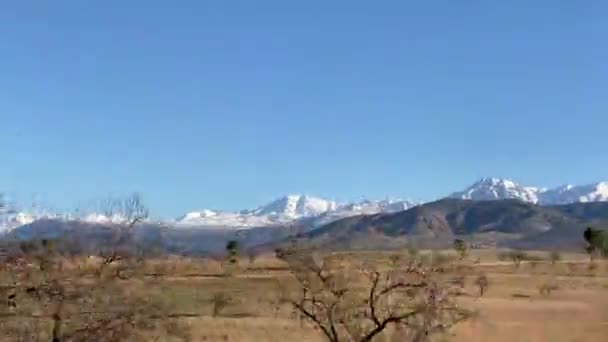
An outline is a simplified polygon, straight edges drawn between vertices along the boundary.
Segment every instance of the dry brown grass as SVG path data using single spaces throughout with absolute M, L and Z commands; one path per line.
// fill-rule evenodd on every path
M 475 319 L 457 325 L 442 339 L 453 341 L 602 341 L 608 333 L 608 262 L 600 261 L 591 269 L 584 254 L 562 254 L 562 260 L 554 264 L 544 260 L 533 264 L 524 262 L 517 268 L 510 262 L 501 262 L 496 259 L 496 250 L 473 250 L 467 259 L 471 267 L 465 273 L 465 285 L 459 301 L 465 306 L 478 310 L 479 314 Z M 271 255 L 261 255 L 252 263 L 245 257 L 234 267 L 228 268 L 219 261 L 172 258 L 146 262 L 146 272 L 150 278 L 160 270 L 164 275 L 156 281 L 123 281 L 136 296 L 161 298 L 177 317 L 173 319 L 189 330 L 194 341 L 324 341 L 322 334 L 306 321 L 300 321 L 291 306 L 283 301 L 284 295 L 295 284 L 286 264 Z M 327 255 L 334 267 L 343 267 L 362 260 L 383 267 L 389 267 L 394 260 L 388 252 L 358 252 Z M 213 318 L 213 300 L 220 293 L 232 298 L 218 316 Z M 473 281 L 479 274 L 486 274 L 490 284 L 483 297 L 479 298 L 479 289 Z M 557 284 L 558 289 L 544 296 L 539 293 L 539 287 L 546 283 Z M 391 331 L 376 340 L 392 342 Z M 545 257 L 549 253 L 533 253 Z M 478 265 L 472 262 L 480 258 Z M 422 250 L 421 255 L 430 254 Z M 403 251 L 404 258 L 409 254 Z
M 474 264 L 472 274 L 466 277 L 465 295 L 460 300 L 465 305 L 478 310 L 479 316 L 475 319 L 456 326 L 444 339 L 448 341 L 601 341 L 608 333 L 608 262 L 599 262 L 593 271 L 589 269 L 586 256 L 582 254 L 562 254 L 562 260 L 553 265 L 548 261 L 541 261 L 533 265 L 525 262 L 516 269 L 510 262 L 502 263 L 496 259 L 496 251 L 473 251 L 468 259 L 482 258 L 478 266 Z M 271 303 L 277 284 L 288 282 L 287 269 L 281 269 L 281 262 L 269 257 L 257 259 L 253 267 L 243 270 L 231 278 L 190 280 L 181 285 L 188 287 L 196 283 L 197 288 L 212 292 L 218 289 L 232 289 L 240 300 L 233 304 L 230 311 L 244 313 L 252 317 L 211 319 L 207 317 L 190 320 L 196 340 L 221 341 L 283 341 L 294 339 L 301 341 L 323 341 L 322 335 L 307 323 L 290 318 L 291 310 L 288 306 L 282 306 L 277 319 Z M 337 265 L 348 263 L 360 258 L 380 264 L 390 265 L 390 252 L 367 253 L 359 252 L 333 255 L 334 261 Z M 486 273 L 491 283 L 483 298 L 478 298 L 473 276 Z M 548 281 L 556 282 L 560 288 L 547 296 L 540 296 L 538 288 Z M 377 340 L 391 341 L 390 334 Z M 544 257 L 548 253 L 531 253 Z

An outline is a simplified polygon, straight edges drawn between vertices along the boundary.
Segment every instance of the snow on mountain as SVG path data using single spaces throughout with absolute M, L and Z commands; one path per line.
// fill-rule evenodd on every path
M 200 212 L 191 212 L 186 214 L 174 221 L 166 222 L 167 223 L 179 227 L 192 227 L 199 226 L 231 228 L 253 227 L 260 226 L 266 226 L 280 223 L 282 222 L 265 215 L 261 216 L 249 215 L 232 212 L 216 212 L 209 210 L 205 210 Z
M 540 202 L 547 205 L 556 205 L 580 202 L 595 202 L 608 201 L 608 182 L 600 182 L 591 184 L 578 186 L 570 185 L 566 185 L 555 188 L 542 191 L 538 194 Z
M 127 219 L 117 214 L 115 214 L 109 217 L 103 214 L 95 213 L 91 213 L 84 216 L 85 217 L 75 218 L 78 220 L 89 223 L 123 223 L 127 221 Z
M 482 178 L 463 191 L 454 193 L 447 197 L 454 198 L 477 200 L 518 199 L 526 202 L 535 203 L 541 205 L 554 205 L 567 204 L 579 202 L 589 202 L 608 201 L 608 182 L 602 182 L 579 186 L 567 185 L 549 189 L 544 188 L 530 187 L 522 186 L 508 179 L 490 178 Z
M 31 223 L 37 219 L 35 216 L 20 212 L 18 213 L 14 213 L 10 215 L 2 215 L 2 218 L 0 220 L 0 232 L 4 232 L 9 231 L 20 226 Z
M 226 212 L 209 210 L 205 210 L 198 212 L 190 212 L 177 219 L 174 223 L 177 226 L 215 226 L 238 227 L 248 227 L 272 225 L 290 222 L 303 217 L 317 216 L 329 211 L 336 209 L 337 205 L 335 202 L 315 197 L 296 195 L 287 195 L 262 206 L 249 210 L 244 210 L 237 212 Z
M 301 195 L 288 195 L 254 209 L 237 212 L 223 212 L 207 210 L 199 212 L 192 212 L 184 215 L 174 222 L 177 227 L 192 226 L 219 226 L 240 228 L 284 224 L 297 220 L 318 218 L 318 224 L 326 223 L 339 218 L 363 214 L 372 214 L 382 212 L 394 212 L 408 209 L 413 206 L 414 202 L 394 200 L 372 201 L 367 200 L 357 203 L 338 204 L 334 201 L 326 200 L 321 198 Z
M 329 223 L 336 220 L 357 215 L 370 215 L 380 213 L 392 213 L 407 210 L 419 204 L 417 203 L 406 200 L 387 199 L 378 201 L 364 200 L 360 202 L 343 204 L 337 206 L 335 210 L 329 211 L 312 219 L 314 227 Z
M 525 187 L 507 179 L 491 178 L 487 177 L 481 179 L 470 186 L 463 191 L 453 193 L 447 197 L 453 198 L 477 200 L 519 199 L 526 202 L 537 203 L 539 200 L 537 194 L 539 189 L 531 187 Z
M 339 219 L 356 215 L 397 212 L 409 209 L 419 204 L 411 201 L 389 199 L 377 201 L 365 200 L 359 202 L 341 203 L 316 197 L 299 195 L 288 195 L 253 209 L 234 212 L 207 210 L 190 212 L 176 219 L 162 222 L 177 227 L 204 227 L 231 228 L 235 229 L 288 224 L 292 222 L 305 222 L 309 225 L 318 226 Z M 481 200 L 516 199 L 541 205 L 555 205 L 582 202 L 608 201 L 608 181 L 579 186 L 567 185 L 549 189 L 524 186 L 507 179 L 485 177 L 462 191 L 453 193 L 447 197 L 460 199 Z M 48 218 L 71 220 L 79 220 L 91 223 L 121 223 L 125 221 L 119 214 L 110 217 L 97 213 L 75 216 L 54 214 L 49 211 L 39 212 L 34 214 L 19 210 L 0 202 L 0 232 L 6 232 L 39 219 Z
M 260 216 L 266 215 L 274 217 L 282 217 L 296 219 L 301 217 L 316 216 L 331 210 L 335 210 L 337 206 L 335 202 L 315 197 L 296 195 L 289 195 L 278 199 L 266 205 L 250 210 L 242 211 L 241 214 Z

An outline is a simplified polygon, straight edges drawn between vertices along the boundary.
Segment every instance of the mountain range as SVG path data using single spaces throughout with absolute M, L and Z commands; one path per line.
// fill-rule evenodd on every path
M 175 219 L 164 220 L 160 223 L 182 229 L 203 228 L 223 229 L 228 228 L 238 229 L 259 227 L 282 226 L 293 224 L 304 224 L 312 228 L 321 226 L 345 218 L 362 215 L 385 214 L 398 213 L 415 207 L 423 203 L 404 200 L 391 199 L 379 200 L 366 200 L 349 203 L 341 203 L 316 197 L 303 195 L 288 195 L 256 208 L 233 212 L 205 209 L 198 211 L 189 212 Z M 486 177 L 479 180 L 464 190 L 450 194 L 446 198 L 480 201 L 512 199 L 541 206 L 551 206 L 564 204 L 608 201 L 608 181 L 584 185 L 565 185 L 550 189 L 537 187 L 523 186 L 507 179 Z M 72 216 L 46 213 L 38 214 L 23 212 L 0 205 L 0 231 L 8 231 L 40 219 L 75 218 Z M 98 213 L 89 213 L 78 218 L 79 221 L 94 223 L 120 222 L 120 217 L 107 217 Z
M 305 221 L 314 226 L 320 226 L 342 218 L 366 214 L 391 213 L 402 211 L 412 208 L 423 203 L 406 200 L 393 200 L 389 199 L 377 201 L 368 200 L 352 203 L 340 203 L 316 197 L 297 195 L 288 195 L 270 203 L 251 210 L 245 210 L 237 212 L 228 212 L 205 210 L 188 213 L 172 222 L 177 226 L 188 227 L 200 226 L 243 227 L 255 227 L 286 224 L 290 222 Z M 567 204 L 581 202 L 597 202 L 608 201 L 608 182 L 602 182 L 584 185 L 565 185 L 550 189 L 520 185 L 507 179 L 485 177 L 479 180 L 462 191 L 452 193 L 446 198 L 453 198 L 475 200 L 493 200 L 514 199 L 529 203 L 546 206 Z
M 336 221 L 299 235 L 301 241 L 327 249 L 376 249 L 399 248 L 410 245 L 427 248 L 441 248 L 450 247 L 454 238 L 461 238 L 482 246 L 491 246 L 536 249 L 575 249 L 581 252 L 584 245 L 583 232 L 587 226 L 608 227 L 608 202 L 583 202 L 553 206 L 544 206 L 513 199 L 476 201 L 475 200 L 447 198 L 417 206 L 408 210 L 395 213 L 355 216 Z M 291 242 L 287 239 L 282 242 L 276 242 L 269 244 L 273 246 Z
M 447 197 L 453 198 L 477 200 L 486 200 L 517 199 L 522 201 L 546 206 L 566 204 L 581 202 L 597 202 L 608 201 L 608 182 L 601 182 L 584 185 L 564 185 L 549 189 L 536 187 L 524 186 L 507 179 L 493 178 L 483 178 L 462 191 L 454 193 Z
M 370 214 L 382 212 L 392 212 L 406 210 L 418 204 L 414 202 L 405 200 L 393 200 L 389 199 L 377 201 L 366 200 L 353 203 L 338 203 L 334 201 L 303 195 L 288 195 L 262 206 L 249 210 L 244 210 L 237 212 L 229 212 L 209 210 L 205 210 L 187 213 L 171 223 L 178 227 L 186 227 L 207 226 L 243 228 L 278 225 L 305 220 L 317 226 L 340 218 L 364 214 Z

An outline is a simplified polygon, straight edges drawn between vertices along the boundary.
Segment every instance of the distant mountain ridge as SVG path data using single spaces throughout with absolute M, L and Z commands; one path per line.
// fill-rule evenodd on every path
M 343 218 L 365 214 L 392 213 L 409 209 L 423 203 L 406 200 L 393 199 L 377 200 L 364 200 L 356 202 L 342 203 L 313 196 L 299 195 L 287 195 L 255 208 L 233 212 L 207 209 L 189 212 L 175 219 L 161 220 L 163 224 L 185 229 L 193 228 L 238 229 L 273 226 L 281 226 L 304 223 L 314 228 Z M 601 182 L 585 185 L 566 185 L 548 189 L 539 187 L 523 186 L 509 179 L 485 177 L 463 190 L 451 194 L 446 198 L 453 198 L 475 200 L 492 200 L 515 199 L 525 202 L 541 205 L 555 205 L 575 203 L 600 202 L 608 201 L 608 182 Z M 120 222 L 120 217 L 105 217 L 105 215 L 93 212 L 77 216 L 46 212 L 36 214 L 9 208 L 0 203 L 0 232 L 8 231 L 42 218 L 51 219 L 77 219 L 84 222 L 95 223 Z
M 412 244 L 418 247 L 450 247 L 454 238 L 459 237 L 482 244 L 495 246 L 540 249 L 563 248 L 580 250 L 584 244 L 581 232 L 589 225 L 608 228 L 608 202 L 589 202 L 555 206 L 541 206 L 515 199 L 479 201 L 447 198 L 417 206 L 408 210 L 390 214 L 383 213 L 350 217 L 335 221 L 314 230 L 301 234 L 300 241 L 329 249 L 348 249 L 357 248 L 372 249 L 401 248 Z
M 580 251 L 584 245 L 582 233 L 586 227 L 608 228 L 608 202 L 582 202 L 557 206 L 543 206 L 514 199 L 480 201 L 445 198 L 441 200 L 390 213 L 363 214 L 336 219 L 319 226 L 311 226 L 309 221 L 304 220 L 294 224 L 276 225 L 246 229 L 202 229 L 198 227 L 178 227 L 148 222 L 135 226 L 138 240 L 155 246 L 169 253 L 194 254 L 223 252 L 227 241 L 237 239 L 245 249 L 270 250 L 291 243 L 294 237 L 307 244 L 315 245 L 323 249 L 391 249 L 412 246 L 419 248 L 443 248 L 450 247 L 454 238 L 462 238 L 483 246 L 490 246 L 533 249 L 568 249 Z M 3 236 L 9 239 L 52 238 L 63 236 L 77 237 L 93 252 L 97 246 L 109 243 L 110 229 L 117 224 L 111 221 L 87 222 L 80 220 L 40 219 L 16 228 Z
M 228 212 L 209 210 L 188 213 L 171 223 L 178 227 L 213 226 L 221 226 L 243 228 L 277 225 L 306 220 L 317 226 L 339 218 L 363 214 L 371 214 L 381 212 L 390 212 L 408 209 L 418 204 L 412 201 L 400 200 L 386 200 L 376 201 L 366 200 L 354 203 L 341 203 L 316 197 L 301 195 L 288 195 L 275 200 L 265 205 L 253 209 L 234 212 Z

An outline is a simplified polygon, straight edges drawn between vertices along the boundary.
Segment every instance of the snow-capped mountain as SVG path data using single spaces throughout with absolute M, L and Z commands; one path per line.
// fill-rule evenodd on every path
M 508 179 L 490 178 L 482 178 L 463 191 L 454 193 L 447 197 L 454 198 L 476 200 L 485 200 L 516 199 L 541 205 L 554 205 L 567 204 L 579 202 L 593 202 L 608 201 L 608 182 L 602 182 L 585 185 L 576 186 L 572 185 L 565 185 L 554 188 L 542 188 L 522 186 Z
M 232 212 L 211 210 L 189 212 L 176 219 L 162 221 L 163 224 L 178 227 L 208 227 L 241 229 L 246 228 L 281 225 L 299 222 L 311 226 L 319 226 L 346 217 L 365 214 L 390 213 L 409 209 L 419 204 L 411 201 L 389 199 L 377 201 L 366 200 L 348 203 L 341 203 L 316 197 L 299 195 L 288 195 L 256 208 Z M 523 186 L 511 180 L 487 177 L 479 180 L 462 191 L 453 193 L 447 197 L 461 199 L 482 200 L 516 199 L 541 205 L 556 205 L 580 202 L 589 202 L 608 201 L 608 182 L 602 182 L 585 185 L 566 185 L 548 189 L 535 187 Z M 43 218 L 50 219 L 76 220 L 92 223 L 120 223 L 125 221 L 120 215 L 108 216 L 93 212 L 82 214 L 70 215 L 55 213 L 48 210 L 35 210 L 31 212 L 0 201 L 0 234 Z
M 461 192 L 455 192 L 447 197 L 453 198 L 477 200 L 517 199 L 528 202 L 534 203 L 538 203 L 539 200 L 537 195 L 539 191 L 538 188 L 522 186 L 508 179 L 503 179 L 486 177 L 479 180 Z
M 312 221 L 314 226 L 318 226 L 329 223 L 336 220 L 357 215 L 370 215 L 380 213 L 392 213 L 407 210 L 419 204 L 415 202 L 406 200 L 387 199 L 378 201 L 364 200 L 360 202 L 338 205 L 335 210 L 328 211 L 313 218 Z
M 538 194 L 540 204 L 553 205 L 565 204 L 579 202 L 599 202 L 608 201 L 608 182 L 599 182 L 591 184 L 578 186 L 570 185 L 566 185 L 551 189 L 545 189 Z
M 25 213 L 19 212 L 18 213 L 14 213 L 1 215 L 0 222 L 0 232 L 9 231 L 13 229 L 23 225 L 28 224 L 38 219 L 38 217 Z
M 316 216 L 325 213 L 325 212 L 335 210 L 337 206 L 336 202 L 314 197 L 298 195 L 289 195 L 278 199 L 268 204 L 252 210 L 246 210 L 241 212 L 242 214 L 247 215 L 263 216 L 265 215 L 278 218 L 282 217 L 294 219 L 302 217 Z
M 325 200 L 320 198 L 300 195 L 287 195 L 262 206 L 253 209 L 234 212 L 215 211 L 206 209 L 201 211 L 191 212 L 186 214 L 174 221 L 175 226 L 214 226 L 235 227 L 237 228 L 272 225 L 290 222 L 303 217 L 317 216 L 331 210 L 335 210 L 336 206 L 336 202 Z
M 313 219 L 317 224 L 321 224 L 345 217 L 363 214 L 372 214 L 382 212 L 392 212 L 408 209 L 413 206 L 414 202 L 393 200 L 373 201 L 366 200 L 358 203 L 350 203 L 340 204 L 334 201 L 303 195 L 288 195 L 251 210 L 244 210 L 237 212 L 227 212 L 208 210 L 187 213 L 173 222 L 177 226 L 217 226 L 241 228 L 282 224 L 304 219 Z

